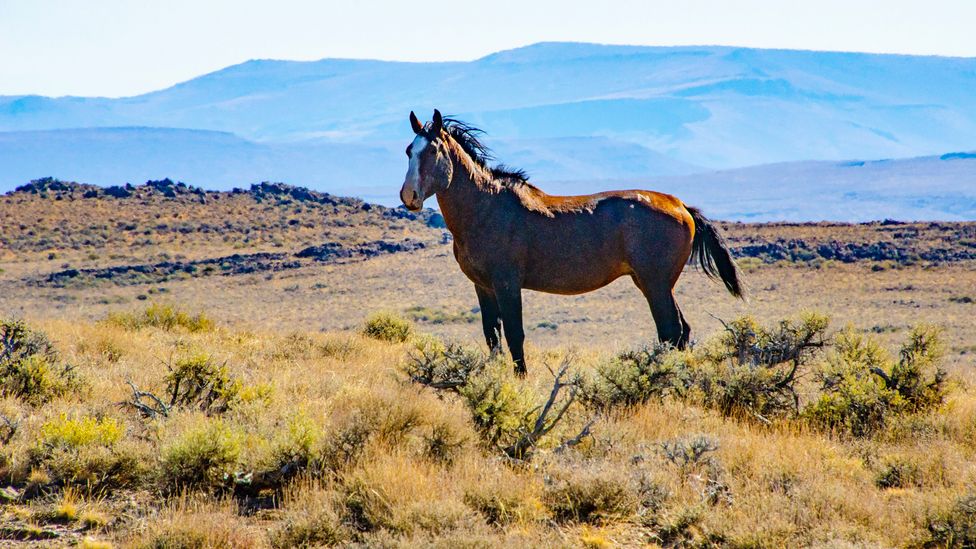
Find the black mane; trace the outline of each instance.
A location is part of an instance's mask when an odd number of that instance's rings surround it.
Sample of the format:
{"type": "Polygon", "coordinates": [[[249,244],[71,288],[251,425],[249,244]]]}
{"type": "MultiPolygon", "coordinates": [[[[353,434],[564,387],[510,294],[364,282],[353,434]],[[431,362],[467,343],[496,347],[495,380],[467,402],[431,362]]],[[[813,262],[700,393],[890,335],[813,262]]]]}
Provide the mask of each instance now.
{"type": "Polygon", "coordinates": [[[481,142],[480,137],[486,133],[477,127],[453,118],[445,117],[443,121],[443,128],[461,147],[471,158],[475,163],[489,171],[493,178],[507,184],[516,183],[528,183],[528,176],[525,170],[508,167],[500,163],[491,167],[490,163],[496,160],[490,148],[481,142]]]}

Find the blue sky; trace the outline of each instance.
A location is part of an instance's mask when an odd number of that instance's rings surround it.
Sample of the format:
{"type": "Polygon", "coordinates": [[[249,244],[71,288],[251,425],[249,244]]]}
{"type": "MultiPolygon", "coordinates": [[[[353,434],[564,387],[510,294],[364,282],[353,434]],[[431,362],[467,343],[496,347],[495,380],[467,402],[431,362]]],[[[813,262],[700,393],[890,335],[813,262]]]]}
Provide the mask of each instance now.
{"type": "Polygon", "coordinates": [[[976,0],[833,0],[799,1],[778,0],[588,1],[549,0],[437,1],[315,1],[281,0],[266,2],[247,0],[0,0],[0,94],[87,95],[124,96],[155,90],[225,66],[255,58],[309,60],[327,57],[344,57],[426,61],[474,59],[491,52],[549,40],[652,45],[718,44],[723,45],[964,56],[976,56],[976,0]]]}

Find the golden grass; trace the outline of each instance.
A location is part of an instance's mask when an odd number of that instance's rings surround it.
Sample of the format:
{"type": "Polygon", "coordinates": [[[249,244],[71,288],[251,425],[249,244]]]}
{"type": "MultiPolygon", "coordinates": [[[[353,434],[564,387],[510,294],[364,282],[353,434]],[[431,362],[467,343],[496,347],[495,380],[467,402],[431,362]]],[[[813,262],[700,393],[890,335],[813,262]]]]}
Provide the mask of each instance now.
{"type": "MultiPolygon", "coordinates": [[[[0,458],[2,480],[27,493],[32,485],[57,494],[45,512],[26,515],[72,525],[72,534],[126,546],[252,547],[358,543],[400,546],[610,546],[711,541],[730,546],[838,545],[897,546],[922,542],[930,517],[946,511],[976,485],[976,395],[967,384],[956,384],[941,409],[870,438],[852,439],[818,432],[799,420],[778,420],[769,427],[755,421],[733,419],[679,400],[658,400],[596,419],[592,437],[565,453],[551,448],[578,430],[592,415],[576,408],[528,464],[521,466],[481,443],[462,400],[408,383],[401,369],[414,342],[382,342],[352,332],[279,334],[244,331],[221,325],[210,331],[174,331],[151,326],[134,331],[115,324],[49,320],[34,323],[51,337],[67,361],[75,363],[87,389],[36,407],[15,398],[2,399],[0,411],[21,424],[0,458]],[[228,410],[210,415],[192,406],[175,407],[167,417],[148,418],[117,404],[133,398],[127,382],[163,396],[169,370],[179,359],[203,352],[220,362],[241,387],[241,395],[228,410]],[[146,469],[125,484],[59,483],[51,464],[31,462],[32,451],[55,438],[80,448],[106,447],[113,457],[130,456],[146,469]],[[661,442],[685,440],[704,435],[718,447],[705,462],[679,466],[664,457],[661,442]],[[303,471],[243,497],[240,485],[293,461],[303,471]],[[878,480],[900,464],[910,464],[895,487],[878,480]],[[430,450],[437,435],[451,440],[450,459],[430,450]],[[129,497],[140,501],[119,520],[110,519],[129,497]]],[[[543,363],[558,364],[566,349],[532,350],[524,391],[541,402],[552,383],[543,363]]],[[[585,370],[608,357],[603,351],[577,349],[574,367],[585,370]]],[[[17,504],[4,512],[3,523],[18,524],[17,504]]]]}

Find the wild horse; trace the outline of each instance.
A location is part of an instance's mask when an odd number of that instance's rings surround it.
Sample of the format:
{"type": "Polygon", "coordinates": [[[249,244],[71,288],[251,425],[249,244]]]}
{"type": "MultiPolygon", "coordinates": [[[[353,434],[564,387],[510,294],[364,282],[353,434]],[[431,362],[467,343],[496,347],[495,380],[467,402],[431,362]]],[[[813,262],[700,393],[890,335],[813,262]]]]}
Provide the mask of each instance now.
{"type": "Polygon", "coordinates": [[[741,297],[742,289],[737,268],[717,228],[700,212],[670,195],[644,190],[613,191],[581,196],[550,196],[528,182],[524,172],[489,165],[491,153],[479,140],[482,131],[460,121],[444,117],[435,109],[432,122],[423,126],[412,111],[409,118],[416,137],[405,151],[410,163],[399,197],[409,210],[421,210],[425,200],[435,194],[446,224],[454,239],[454,254],[463,273],[474,283],[481,311],[484,335],[492,351],[499,345],[502,327],[518,374],[526,373],[523,344],[521,289],[568,295],[590,292],[628,274],[648,301],[660,340],[684,348],[690,339],[690,328],[676,302],[672,291],[686,263],[697,260],[708,277],[721,279],[732,295],[741,297]]]}

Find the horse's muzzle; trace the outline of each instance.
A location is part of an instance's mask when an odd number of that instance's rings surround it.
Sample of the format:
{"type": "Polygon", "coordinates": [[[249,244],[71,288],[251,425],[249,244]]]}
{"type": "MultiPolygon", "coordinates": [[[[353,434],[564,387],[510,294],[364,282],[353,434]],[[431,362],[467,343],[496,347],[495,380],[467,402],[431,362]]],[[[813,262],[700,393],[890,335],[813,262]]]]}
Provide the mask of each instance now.
{"type": "Polygon", "coordinates": [[[422,209],[423,205],[423,199],[415,190],[409,189],[405,185],[400,194],[401,201],[406,208],[411,211],[418,211],[422,209]]]}

